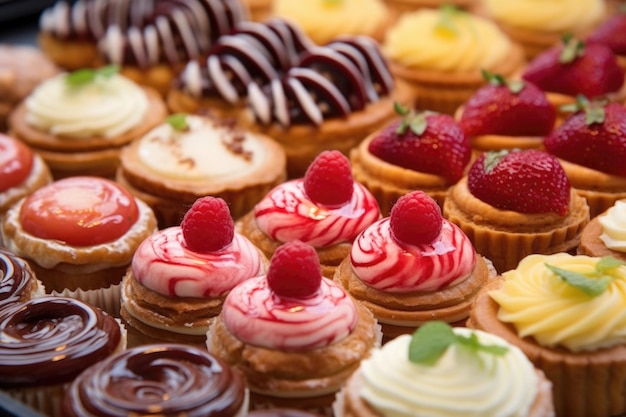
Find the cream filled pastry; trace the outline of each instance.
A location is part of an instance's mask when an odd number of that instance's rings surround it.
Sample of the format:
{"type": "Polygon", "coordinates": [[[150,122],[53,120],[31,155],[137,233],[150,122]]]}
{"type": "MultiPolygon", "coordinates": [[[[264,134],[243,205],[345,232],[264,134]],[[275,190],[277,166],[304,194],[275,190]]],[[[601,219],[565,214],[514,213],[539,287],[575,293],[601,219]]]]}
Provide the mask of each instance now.
{"type": "Polygon", "coordinates": [[[611,256],[626,262],[626,200],[617,200],[615,204],[604,212],[592,219],[589,223],[583,230],[577,251],[579,254],[591,256],[611,256]]]}
{"type": "Polygon", "coordinates": [[[204,346],[208,327],[213,319],[221,310],[225,297],[232,288],[246,280],[266,273],[267,259],[249,240],[234,231],[234,224],[224,200],[212,197],[203,197],[194,203],[183,219],[181,225],[160,230],[143,241],[137,249],[123,283],[121,314],[129,330],[129,346],[162,341],[193,343],[204,346]]]}
{"type": "Polygon", "coordinates": [[[148,203],[156,213],[161,228],[178,225],[187,210],[197,198],[208,195],[220,197],[229,203],[232,216],[236,218],[246,213],[271,189],[285,179],[285,155],[280,146],[265,136],[248,132],[236,126],[204,116],[178,114],[172,116],[123,150],[121,156],[121,166],[117,174],[117,181],[129,188],[135,195],[148,203]]]}
{"type": "Polygon", "coordinates": [[[315,251],[310,245],[297,241],[282,245],[272,257],[267,274],[245,281],[233,289],[226,298],[222,311],[207,333],[207,346],[209,351],[224,359],[244,374],[252,394],[252,406],[265,408],[275,406],[322,410],[329,406],[336,392],[371,349],[380,342],[379,328],[370,312],[351,298],[347,293],[330,280],[322,277],[321,270],[315,251]]]}
{"type": "Polygon", "coordinates": [[[156,92],[140,86],[117,73],[116,67],[105,67],[97,70],[84,70],[61,74],[42,83],[29,95],[10,117],[9,122],[12,133],[41,154],[57,178],[74,175],[93,175],[112,176],[119,164],[119,149],[146,132],[164,119],[166,112],[165,104],[156,92]]]}
{"type": "Polygon", "coordinates": [[[440,320],[459,325],[463,324],[468,316],[473,297],[489,278],[489,270],[484,260],[476,254],[471,242],[460,228],[443,218],[436,202],[422,191],[414,191],[400,198],[392,210],[391,215],[378,221],[367,228],[356,238],[349,254],[337,270],[334,279],[356,299],[371,310],[382,326],[385,340],[390,340],[401,334],[411,333],[418,327],[431,320],[440,320]]]}

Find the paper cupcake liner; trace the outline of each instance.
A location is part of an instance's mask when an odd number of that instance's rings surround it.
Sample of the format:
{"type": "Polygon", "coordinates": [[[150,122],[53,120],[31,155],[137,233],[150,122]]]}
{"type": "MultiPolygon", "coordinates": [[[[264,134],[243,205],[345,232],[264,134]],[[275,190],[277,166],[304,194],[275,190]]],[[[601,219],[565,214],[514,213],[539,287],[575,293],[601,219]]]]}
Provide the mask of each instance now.
{"type": "Polygon", "coordinates": [[[5,391],[10,397],[43,414],[49,417],[63,417],[60,408],[65,390],[68,384],[59,384],[58,385],[18,388],[10,389],[5,391]]]}
{"type": "Polygon", "coordinates": [[[75,290],[53,291],[51,294],[55,296],[62,296],[77,299],[98,307],[109,314],[117,318],[120,318],[120,312],[121,284],[116,284],[106,288],[91,290],[85,290],[79,289],[75,290]]]}

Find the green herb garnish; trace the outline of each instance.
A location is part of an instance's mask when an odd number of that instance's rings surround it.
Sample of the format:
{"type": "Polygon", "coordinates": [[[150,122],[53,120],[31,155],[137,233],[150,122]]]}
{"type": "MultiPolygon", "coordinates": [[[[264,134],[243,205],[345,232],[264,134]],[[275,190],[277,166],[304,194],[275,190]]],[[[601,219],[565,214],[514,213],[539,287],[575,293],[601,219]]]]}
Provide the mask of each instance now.
{"type": "Polygon", "coordinates": [[[563,48],[559,57],[559,62],[563,64],[570,63],[574,61],[577,58],[583,55],[585,50],[585,46],[583,41],[574,37],[573,35],[568,33],[562,37],[563,48]]]}
{"type": "Polygon", "coordinates": [[[594,123],[603,124],[606,116],[605,106],[609,102],[604,99],[600,99],[591,101],[583,95],[578,95],[575,103],[567,104],[560,106],[559,109],[562,112],[576,113],[580,111],[585,111],[585,124],[589,126],[594,123]]]}
{"type": "Polygon", "coordinates": [[[503,75],[499,74],[492,73],[482,68],[481,72],[482,76],[490,85],[497,86],[506,86],[512,94],[516,94],[520,93],[523,89],[525,85],[524,80],[515,80],[507,81],[503,75]]]}
{"type": "Polygon", "coordinates": [[[444,322],[438,321],[433,321],[425,324],[418,329],[413,335],[409,345],[409,360],[414,363],[428,365],[434,365],[451,345],[455,344],[476,353],[484,352],[496,355],[504,355],[508,350],[507,346],[493,345],[486,345],[481,343],[474,332],[469,336],[459,335],[455,333],[450,325],[444,322]]]}
{"type": "Polygon", "coordinates": [[[108,79],[119,72],[119,66],[115,65],[111,65],[96,69],[83,69],[77,70],[66,75],[65,80],[68,85],[72,87],[79,88],[94,82],[99,79],[108,79]]]}
{"type": "Polygon", "coordinates": [[[184,131],[188,129],[187,115],[183,113],[179,113],[168,116],[165,121],[174,129],[178,131],[184,131]]]}
{"type": "Polygon", "coordinates": [[[570,271],[550,265],[546,263],[546,267],[566,283],[580,290],[591,297],[595,297],[605,292],[614,278],[613,272],[618,267],[626,264],[623,262],[612,257],[603,257],[595,264],[595,270],[589,273],[585,274],[570,271]]]}
{"type": "Polygon", "coordinates": [[[400,124],[396,130],[396,133],[400,135],[404,134],[409,129],[418,136],[421,136],[426,131],[427,125],[426,116],[434,113],[428,111],[417,113],[413,112],[407,107],[403,106],[397,102],[394,102],[394,110],[401,118],[400,124]]]}
{"type": "Polygon", "coordinates": [[[454,18],[464,12],[457,7],[451,4],[445,4],[440,7],[440,18],[435,27],[435,30],[447,34],[454,36],[458,35],[458,29],[454,22],[454,18]]]}

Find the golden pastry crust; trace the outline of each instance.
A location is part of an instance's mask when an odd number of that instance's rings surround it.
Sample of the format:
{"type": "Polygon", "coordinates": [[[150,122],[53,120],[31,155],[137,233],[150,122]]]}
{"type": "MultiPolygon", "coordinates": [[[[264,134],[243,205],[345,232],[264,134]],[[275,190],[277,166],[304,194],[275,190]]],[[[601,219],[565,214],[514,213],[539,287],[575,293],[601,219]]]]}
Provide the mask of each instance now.
{"type": "Polygon", "coordinates": [[[577,254],[586,255],[594,257],[601,257],[610,256],[620,260],[626,262],[626,253],[612,250],[607,247],[604,242],[600,239],[600,235],[604,232],[603,228],[599,221],[599,215],[591,220],[583,230],[581,236],[580,243],[577,249],[577,254]]]}
{"type": "Polygon", "coordinates": [[[68,70],[77,70],[83,68],[94,68],[105,64],[95,42],[91,41],[77,41],[61,40],[41,32],[38,36],[38,44],[43,53],[59,66],[68,70]]]}
{"type": "Polygon", "coordinates": [[[532,253],[550,254],[575,250],[578,245],[582,231],[589,221],[589,207],[585,199],[572,189],[567,216],[563,216],[553,213],[530,214],[498,209],[474,197],[469,190],[467,184],[467,176],[452,187],[444,205],[443,215],[449,220],[459,226],[471,240],[477,252],[491,260],[499,273],[516,267],[521,259],[532,253]]]}
{"type": "Polygon", "coordinates": [[[549,348],[538,345],[532,337],[520,338],[512,325],[498,321],[497,317],[499,306],[489,295],[490,291],[500,288],[503,281],[499,279],[490,283],[479,292],[471,312],[468,327],[483,330],[501,337],[522,350],[536,367],[542,370],[553,385],[554,404],[557,416],[580,417],[598,417],[623,415],[626,411],[626,346],[622,345],[590,352],[573,353],[563,348],[549,348]]]}

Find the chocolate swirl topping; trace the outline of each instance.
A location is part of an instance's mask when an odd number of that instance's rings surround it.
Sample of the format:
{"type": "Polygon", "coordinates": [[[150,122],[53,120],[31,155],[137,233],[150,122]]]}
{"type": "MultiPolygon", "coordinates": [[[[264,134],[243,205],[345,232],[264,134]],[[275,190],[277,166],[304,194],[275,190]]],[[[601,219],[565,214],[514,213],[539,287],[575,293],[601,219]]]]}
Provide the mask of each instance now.
{"type": "Polygon", "coordinates": [[[141,346],[126,350],[93,366],[73,382],[66,394],[63,403],[63,415],[70,417],[96,416],[101,417],[128,415],[150,415],[200,417],[234,416],[246,402],[245,386],[242,377],[224,362],[205,351],[191,346],[175,344],[141,346]]]}
{"type": "Polygon", "coordinates": [[[118,348],[121,338],[120,326],[115,319],[95,307],[74,299],[59,297],[42,297],[8,307],[0,312],[0,388],[13,388],[23,386],[54,385],[71,381],[88,366],[110,355],[118,348]]]}
{"type": "Polygon", "coordinates": [[[0,309],[20,301],[30,289],[30,283],[33,276],[33,272],[25,261],[19,258],[7,251],[0,249],[0,309]]]}

